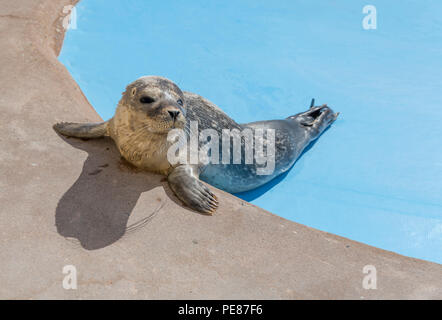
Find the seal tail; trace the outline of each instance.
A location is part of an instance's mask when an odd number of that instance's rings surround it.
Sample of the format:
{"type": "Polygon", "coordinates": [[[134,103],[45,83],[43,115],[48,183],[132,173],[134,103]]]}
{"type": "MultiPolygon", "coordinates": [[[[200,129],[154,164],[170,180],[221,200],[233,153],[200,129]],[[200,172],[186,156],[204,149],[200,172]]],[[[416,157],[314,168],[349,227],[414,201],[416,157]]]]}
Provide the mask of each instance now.
{"type": "Polygon", "coordinates": [[[76,123],[64,122],[58,123],[53,126],[53,129],[57,132],[65,136],[71,137],[84,138],[100,138],[108,135],[108,121],[104,122],[98,123],[76,123]]]}

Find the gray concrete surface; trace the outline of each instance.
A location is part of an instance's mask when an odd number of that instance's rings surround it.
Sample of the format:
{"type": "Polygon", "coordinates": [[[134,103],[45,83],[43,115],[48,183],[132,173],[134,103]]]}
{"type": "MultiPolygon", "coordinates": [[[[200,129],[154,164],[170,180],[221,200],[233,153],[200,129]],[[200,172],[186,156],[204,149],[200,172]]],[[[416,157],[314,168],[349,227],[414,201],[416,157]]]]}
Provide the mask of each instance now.
{"type": "Polygon", "coordinates": [[[63,6],[69,4],[70,0],[0,0],[0,209],[0,299],[60,299],[113,298],[126,299],[189,298],[350,299],[442,298],[442,269],[440,265],[398,255],[288,221],[220,191],[216,191],[221,204],[215,216],[204,216],[183,208],[169,190],[161,176],[134,171],[121,161],[112,143],[108,140],[88,141],[61,138],[51,128],[53,123],[61,120],[96,121],[100,119],[66,69],[57,60],[64,33],[61,23],[63,6]],[[63,276],[62,267],[69,264],[75,265],[78,273],[78,290],[65,290],[62,286],[63,276]],[[377,268],[377,290],[366,290],[362,288],[363,266],[371,264],[377,268]]]}

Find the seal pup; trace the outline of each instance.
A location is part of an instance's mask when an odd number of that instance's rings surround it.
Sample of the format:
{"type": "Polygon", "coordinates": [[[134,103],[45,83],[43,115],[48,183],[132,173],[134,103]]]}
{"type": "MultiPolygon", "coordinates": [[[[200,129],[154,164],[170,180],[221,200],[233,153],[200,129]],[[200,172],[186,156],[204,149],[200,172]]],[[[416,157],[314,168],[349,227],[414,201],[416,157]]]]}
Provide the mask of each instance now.
{"type": "MultiPolygon", "coordinates": [[[[120,153],[128,162],[141,169],[166,175],[169,185],[178,198],[191,208],[202,213],[212,214],[218,206],[218,199],[213,193],[201,180],[226,191],[233,193],[251,190],[264,184],[289,169],[307,146],[321,134],[339,116],[326,105],[314,106],[314,99],[309,110],[281,120],[272,120],[238,124],[213,103],[196,94],[181,91],[178,86],[166,78],[155,76],[144,76],[128,85],[118,104],[114,117],[106,122],[94,123],[72,123],[66,122],[58,123],[53,126],[55,131],[65,136],[81,138],[97,138],[108,136],[114,140],[120,153]],[[213,129],[221,138],[223,129],[234,130],[249,129],[253,131],[268,129],[274,130],[275,157],[274,170],[268,175],[257,175],[258,163],[246,164],[244,160],[239,164],[225,163],[170,164],[166,154],[173,143],[167,139],[169,131],[173,129],[181,129],[189,134],[189,125],[192,121],[197,123],[199,130],[213,129]]],[[[241,156],[243,160],[247,144],[245,140],[241,138],[241,156]]],[[[202,142],[198,141],[200,147],[202,142]]]]}

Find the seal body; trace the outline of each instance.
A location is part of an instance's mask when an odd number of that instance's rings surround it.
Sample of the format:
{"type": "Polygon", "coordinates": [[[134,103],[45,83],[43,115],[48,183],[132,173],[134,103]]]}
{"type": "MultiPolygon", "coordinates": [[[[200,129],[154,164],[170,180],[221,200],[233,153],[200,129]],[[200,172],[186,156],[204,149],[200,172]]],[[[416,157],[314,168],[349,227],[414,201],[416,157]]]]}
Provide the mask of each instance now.
{"type": "Polygon", "coordinates": [[[62,135],[84,138],[97,138],[108,135],[114,140],[119,151],[126,160],[135,166],[145,170],[166,175],[170,186],[178,198],[191,208],[204,213],[212,214],[218,206],[218,201],[213,192],[200,180],[231,193],[248,191],[263,185],[290,168],[305,148],[323,132],[338,116],[327,105],[315,106],[313,100],[309,110],[296,114],[285,119],[238,124],[213,103],[196,94],[182,91],[171,81],[162,77],[148,76],[139,79],[128,85],[117,107],[114,117],[107,122],[82,124],[78,123],[57,123],[53,128],[62,135]],[[197,134],[198,149],[202,149],[203,159],[219,155],[224,161],[207,161],[171,163],[168,157],[168,151],[173,144],[167,136],[172,129],[178,129],[183,131],[187,140],[192,139],[192,132],[197,134]],[[258,162],[257,154],[262,154],[257,146],[265,143],[267,154],[271,155],[271,170],[263,174],[261,173],[269,163],[258,162]],[[230,137],[224,135],[226,131],[240,133],[236,142],[225,147],[225,142],[230,141],[230,137]],[[254,141],[248,140],[251,136],[241,136],[245,132],[255,138],[258,133],[266,132],[267,136],[254,141]],[[213,133],[209,140],[201,139],[200,133],[213,133]],[[193,124],[197,126],[197,132],[192,131],[193,124]],[[214,139],[218,139],[218,144],[214,144],[214,139]],[[207,149],[207,145],[213,146],[207,149]]]}
{"type": "MultiPolygon", "coordinates": [[[[339,116],[325,105],[317,107],[312,104],[309,110],[286,118],[288,119],[261,121],[243,124],[238,124],[229,117],[217,107],[205,99],[197,95],[185,92],[185,96],[188,103],[188,110],[187,115],[188,121],[198,121],[200,131],[207,129],[216,130],[221,138],[223,129],[244,131],[248,129],[254,133],[258,128],[265,132],[267,129],[274,130],[275,136],[275,157],[274,169],[268,174],[258,174],[256,164],[246,164],[244,160],[245,154],[245,142],[241,140],[241,163],[235,165],[231,158],[228,164],[210,162],[201,168],[200,179],[218,188],[231,193],[239,193],[255,189],[270,181],[291,168],[307,146],[313,141],[339,116]]],[[[219,145],[219,153],[222,158],[222,142],[220,138],[219,145]]],[[[231,145],[231,155],[233,145],[231,145]]]]}
{"type": "Polygon", "coordinates": [[[306,133],[302,128],[298,128],[293,120],[276,120],[272,121],[264,121],[241,125],[243,130],[249,128],[254,129],[259,128],[264,130],[271,129],[275,129],[275,160],[274,169],[268,174],[257,174],[256,166],[244,164],[210,164],[205,167],[200,176],[202,180],[207,182],[216,187],[231,193],[238,193],[251,190],[261,186],[289,169],[294,163],[304,149],[310,142],[306,133]]]}

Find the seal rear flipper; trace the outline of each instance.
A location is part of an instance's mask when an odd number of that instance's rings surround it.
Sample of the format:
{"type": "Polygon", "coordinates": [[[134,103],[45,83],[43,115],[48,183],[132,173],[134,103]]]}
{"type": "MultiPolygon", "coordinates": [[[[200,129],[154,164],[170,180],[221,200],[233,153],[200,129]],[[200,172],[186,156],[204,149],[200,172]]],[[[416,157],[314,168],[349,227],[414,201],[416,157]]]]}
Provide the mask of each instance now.
{"type": "Polygon", "coordinates": [[[61,134],[69,137],[86,138],[98,138],[102,137],[107,136],[108,128],[108,121],[104,122],[98,123],[77,123],[63,122],[55,124],[53,127],[55,131],[61,134]]]}
{"type": "Polygon", "coordinates": [[[169,174],[168,179],[169,185],[177,197],[192,209],[205,214],[213,214],[216,210],[218,206],[218,201],[215,195],[211,192],[209,188],[199,180],[197,166],[186,165],[182,165],[173,169],[173,171],[169,174]]]}

